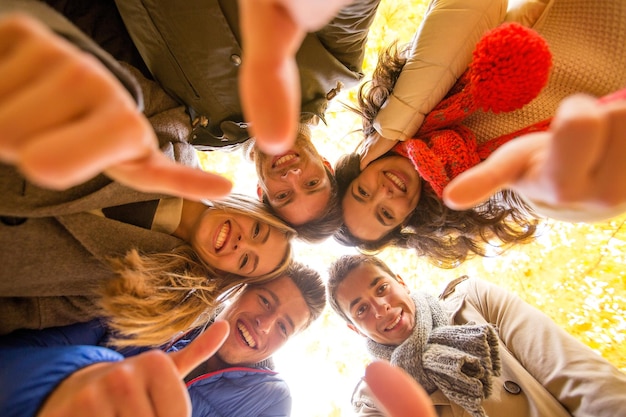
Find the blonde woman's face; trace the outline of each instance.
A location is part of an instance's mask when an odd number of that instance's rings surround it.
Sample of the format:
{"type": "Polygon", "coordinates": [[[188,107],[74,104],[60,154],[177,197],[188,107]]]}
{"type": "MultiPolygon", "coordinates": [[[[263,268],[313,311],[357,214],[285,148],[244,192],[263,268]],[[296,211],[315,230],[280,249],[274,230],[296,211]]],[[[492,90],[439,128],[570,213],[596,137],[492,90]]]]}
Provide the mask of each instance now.
{"type": "Polygon", "coordinates": [[[372,162],[351,182],[343,199],[342,206],[344,222],[351,234],[360,239],[367,241],[374,241],[379,239],[402,223],[415,209],[419,200],[421,188],[421,180],[409,159],[399,156],[390,156],[372,162]]]}
{"type": "Polygon", "coordinates": [[[220,210],[208,209],[201,215],[191,240],[191,244],[202,259],[213,267],[221,271],[249,277],[258,277],[269,273],[275,270],[285,258],[289,244],[286,235],[278,229],[252,217],[244,214],[225,212],[220,210]]]}

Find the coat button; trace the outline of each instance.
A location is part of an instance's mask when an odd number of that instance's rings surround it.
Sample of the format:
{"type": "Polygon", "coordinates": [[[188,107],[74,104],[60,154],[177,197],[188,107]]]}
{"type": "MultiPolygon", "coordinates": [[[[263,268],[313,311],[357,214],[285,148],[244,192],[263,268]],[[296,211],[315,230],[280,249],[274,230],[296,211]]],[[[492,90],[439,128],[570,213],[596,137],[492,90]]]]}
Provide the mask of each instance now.
{"type": "Polygon", "coordinates": [[[504,389],[508,392],[513,395],[519,395],[522,391],[520,386],[516,383],[508,380],[504,382],[504,389]]]}
{"type": "Polygon", "coordinates": [[[1,216],[0,218],[0,222],[8,226],[17,226],[22,224],[26,222],[27,218],[21,217],[5,216],[1,216]]]}
{"type": "Polygon", "coordinates": [[[232,54],[230,57],[231,62],[236,66],[238,66],[241,64],[242,60],[240,56],[236,54],[232,54]]]}

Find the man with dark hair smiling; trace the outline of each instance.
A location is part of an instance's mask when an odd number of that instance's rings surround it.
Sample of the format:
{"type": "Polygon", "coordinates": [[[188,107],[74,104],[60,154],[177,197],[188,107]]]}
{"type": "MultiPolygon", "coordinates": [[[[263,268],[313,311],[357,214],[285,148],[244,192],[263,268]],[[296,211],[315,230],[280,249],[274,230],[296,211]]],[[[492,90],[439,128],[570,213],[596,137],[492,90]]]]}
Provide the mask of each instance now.
{"type": "Polygon", "coordinates": [[[276,156],[263,153],[253,141],[245,145],[246,157],[255,163],[258,178],[257,195],[276,215],[284,220],[297,230],[300,238],[311,243],[318,242],[332,235],[341,222],[341,215],[337,192],[337,185],[331,165],[324,157],[320,155],[311,140],[311,132],[308,125],[300,123],[295,144],[287,151],[276,156]]]}
{"type": "MultiPolygon", "coordinates": [[[[345,255],[334,262],[330,269],[327,290],[329,304],[346,322],[348,327],[363,337],[369,353],[376,359],[385,360],[407,372],[428,394],[439,416],[461,415],[502,417],[529,416],[616,416],[626,407],[626,376],[603,358],[560,328],[545,315],[514,295],[488,282],[463,276],[451,282],[438,298],[413,290],[379,258],[363,255],[345,255]]],[[[376,384],[378,396],[375,400],[368,386],[360,381],[351,399],[356,416],[382,416],[381,406],[390,405],[390,390],[380,390],[382,381],[373,381],[371,374],[367,380],[376,384]]],[[[413,407],[416,399],[428,408],[422,393],[413,385],[402,392],[414,392],[411,400],[394,395],[394,411],[391,416],[413,415],[400,413],[400,404],[413,407]]]]}
{"type": "Polygon", "coordinates": [[[283,276],[265,283],[249,284],[229,301],[206,330],[200,329],[177,340],[173,345],[152,350],[128,348],[107,348],[106,326],[97,321],[57,328],[19,331],[0,339],[0,362],[3,368],[0,374],[0,415],[7,417],[83,416],[134,415],[189,415],[190,401],[192,416],[234,415],[239,416],[288,416],[292,407],[288,385],[273,371],[271,356],[293,336],[303,331],[320,316],[325,304],[324,285],[318,273],[304,265],[294,262],[283,276]]]}

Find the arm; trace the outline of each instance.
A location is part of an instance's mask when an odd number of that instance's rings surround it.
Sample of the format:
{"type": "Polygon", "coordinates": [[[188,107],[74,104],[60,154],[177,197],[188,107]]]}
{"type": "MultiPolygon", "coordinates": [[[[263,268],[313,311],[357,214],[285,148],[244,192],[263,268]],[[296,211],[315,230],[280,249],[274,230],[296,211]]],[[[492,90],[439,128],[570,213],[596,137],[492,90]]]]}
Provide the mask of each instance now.
{"type": "Polygon", "coordinates": [[[577,95],[564,100],[556,113],[549,131],[531,134],[514,140],[502,146],[482,163],[456,177],[446,188],[443,195],[446,205],[454,209],[464,209],[474,206],[502,188],[508,188],[518,193],[540,214],[560,220],[577,222],[582,221],[590,222],[608,219],[626,212],[626,173],[623,158],[626,153],[626,99],[603,104],[590,97],[577,95]]]}
{"type": "Polygon", "coordinates": [[[407,61],[394,87],[392,94],[383,105],[374,122],[374,126],[378,133],[367,146],[367,151],[362,157],[362,167],[366,165],[392,148],[395,143],[413,137],[420,127],[425,117],[445,96],[469,65],[476,44],[484,33],[503,22],[506,12],[507,0],[481,0],[477,1],[455,0],[432,0],[412,41],[407,61]]]}
{"type": "Polygon", "coordinates": [[[348,68],[352,71],[361,73],[365,50],[365,46],[370,28],[376,14],[380,0],[356,0],[339,11],[339,13],[327,24],[315,33],[325,47],[340,61],[348,68]]]}
{"type": "Polygon", "coordinates": [[[105,363],[112,364],[123,359],[122,356],[108,349],[91,346],[26,347],[0,348],[0,362],[1,366],[0,379],[0,414],[6,417],[30,417],[35,416],[49,393],[55,390],[59,383],[80,369],[98,363],[105,363]]]}
{"type": "Polygon", "coordinates": [[[528,372],[540,383],[573,415],[614,416],[626,407],[626,376],[595,352],[560,328],[548,317],[513,294],[485,281],[470,280],[465,303],[470,303],[486,320],[496,326],[501,339],[509,350],[528,372]]]}
{"type": "Polygon", "coordinates": [[[229,328],[226,322],[216,322],[183,350],[168,355],[158,350],[152,350],[125,360],[122,355],[109,349],[93,346],[27,347],[0,348],[0,362],[3,368],[0,374],[0,414],[9,417],[32,417],[36,412],[38,417],[131,415],[152,416],[172,415],[181,416],[191,415],[189,396],[183,380],[184,376],[216,351],[226,338],[229,328]]]}
{"type": "Polygon", "coordinates": [[[97,345],[105,334],[105,329],[98,319],[92,321],[65,326],[51,327],[40,330],[26,329],[22,329],[14,331],[5,336],[0,337],[0,348],[37,347],[52,347],[82,345],[97,345]]]}
{"type": "MultiPolygon", "coordinates": [[[[64,189],[81,183],[102,172],[119,182],[142,191],[161,192],[194,199],[218,197],[230,192],[231,183],[218,176],[179,165],[168,159],[160,152],[154,132],[129,92],[100,60],[54,33],[34,18],[7,12],[25,10],[47,21],[49,16],[54,28],[72,26],[40,2],[14,2],[8,0],[0,5],[0,13],[5,13],[0,21],[0,108],[0,161],[17,166],[28,179],[47,188],[64,189]]],[[[62,33],[73,40],[79,32],[74,28],[62,33]]],[[[81,36],[83,47],[93,45],[81,36]]]]}
{"type": "Polygon", "coordinates": [[[324,24],[344,5],[352,0],[328,0],[323,2],[312,0],[240,0],[240,18],[244,50],[239,80],[242,107],[245,117],[251,124],[250,129],[258,145],[263,152],[270,154],[278,154],[290,148],[295,140],[300,107],[299,75],[295,59],[296,53],[307,31],[317,30],[324,24]]]}

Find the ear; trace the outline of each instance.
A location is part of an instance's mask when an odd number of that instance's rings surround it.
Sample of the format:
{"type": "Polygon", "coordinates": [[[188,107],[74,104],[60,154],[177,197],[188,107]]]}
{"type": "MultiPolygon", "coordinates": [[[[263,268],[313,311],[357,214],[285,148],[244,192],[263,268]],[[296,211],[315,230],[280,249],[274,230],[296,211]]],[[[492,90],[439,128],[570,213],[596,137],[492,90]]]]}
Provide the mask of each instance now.
{"type": "Polygon", "coordinates": [[[263,202],[263,197],[264,193],[262,188],[261,187],[259,183],[257,183],[257,196],[260,202],[263,202]]]}
{"type": "Polygon", "coordinates": [[[366,335],[365,335],[361,332],[351,323],[347,323],[347,327],[351,330],[355,332],[361,336],[366,337],[366,335]]]}
{"type": "Polygon", "coordinates": [[[408,292],[410,292],[410,290],[407,285],[403,279],[400,275],[396,274],[396,279],[398,283],[404,287],[407,291],[408,292]]]}
{"type": "Polygon", "coordinates": [[[330,172],[334,175],[334,170],[332,166],[328,160],[326,158],[322,157],[321,158],[322,162],[324,166],[328,168],[330,172]]]}

